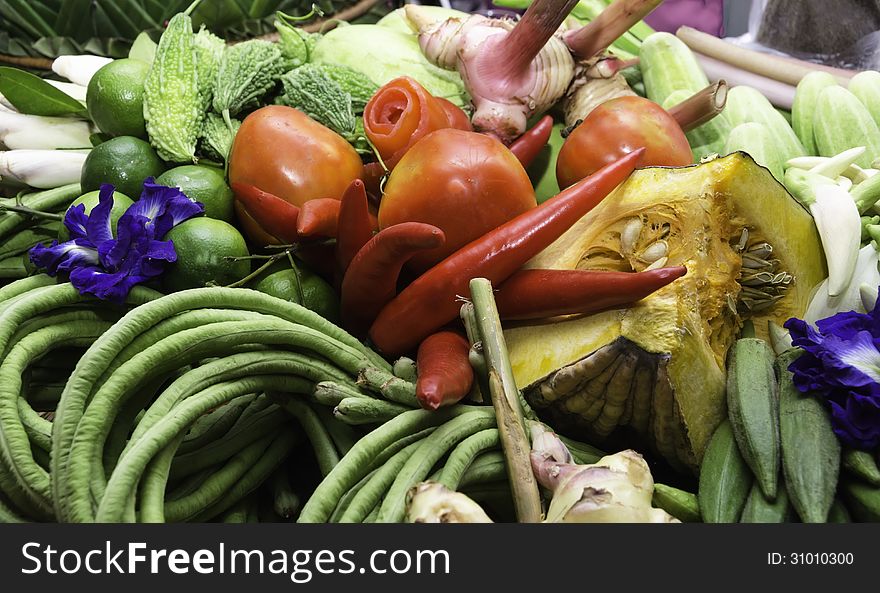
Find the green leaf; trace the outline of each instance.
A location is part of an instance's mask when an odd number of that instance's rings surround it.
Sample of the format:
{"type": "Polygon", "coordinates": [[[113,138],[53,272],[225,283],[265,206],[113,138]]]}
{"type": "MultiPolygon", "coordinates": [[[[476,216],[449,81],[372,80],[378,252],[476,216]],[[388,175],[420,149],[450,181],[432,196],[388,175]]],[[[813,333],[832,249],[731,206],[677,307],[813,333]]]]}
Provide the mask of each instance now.
{"type": "Polygon", "coordinates": [[[6,67],[0,67],[0,92],[20,113],[45,116],[75,116],[86,117],[86,109],[82,104],[49,84],[37,76],[16,68],[6,67]]]}
{"type": "Polygon", "coordinates": [[[129,54],[129,58],[138,60],[151,64],[153,63],[157,48],[157,45],[146,32],[141,32],[133,43],[129,54]]]}

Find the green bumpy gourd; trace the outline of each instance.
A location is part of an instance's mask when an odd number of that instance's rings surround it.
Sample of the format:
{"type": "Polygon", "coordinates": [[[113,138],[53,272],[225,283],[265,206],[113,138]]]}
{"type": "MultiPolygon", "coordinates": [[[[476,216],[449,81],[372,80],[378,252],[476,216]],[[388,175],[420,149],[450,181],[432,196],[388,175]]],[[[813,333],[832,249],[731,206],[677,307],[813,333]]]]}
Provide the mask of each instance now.
{"type": "Polygon", "coordinates": [[[200,102],[203,110],[207,112],[210,109],[214,92],[214,87],[220,62],[225,46],[224,40],[209,31],[203,26],[194,37],[194,45],[196,53],[200,102]]]}
{"type": "Polygon", "coordinates": [[[155,58],[147,77],[144,93],[144,114],[147,132],[151,143],[163,160],[174,162],[188,162],[194,160],[195,148],[205,114],[200,98],[198,75],[198,63],[191,18],[180,12],[171,19],[159,42],[155,58]]]}
{"type": "Polygon", "coordinates": [[[328,76],[320,66],[307,64],[286,74],[281,78],[285,93],[278,99],[278,103],[299,109],[313,119],[346,138],[352,138],[355,132],[356,124],[351,97],[337,82],[328,76]]]}
{"type": "Polygon", "coordinates": [[[322,70],[325,75],[338,84],[346,92],[351,96],[352,108],[356,114],[363,112],[365,106],[379,88],[372,80],[362,73],[346,66],[334,64],[322,64],[317,66],[322,70]]]}
{"type": "Polygon", "coordinates": [[[220,160],[225,161],[231,149],[234,138],[241,125],[240,121],[236,119],[230,119],[231,130],[222,117],[212,113],[208,113],[203,126],[201,137],[201,150],[206,156],[220,160]]]}
{"type": "Polygon", "coordinates": [[[213,100],[214,111],[223,116],[231,128],[230,118],[236,115],[246,108],[255,106],[260,98],[273,88],[283,72],[283,61],[281,51],[276,44],[261,39],[253,39],[227,47],[224,51],[218,68],[213,100]]]}

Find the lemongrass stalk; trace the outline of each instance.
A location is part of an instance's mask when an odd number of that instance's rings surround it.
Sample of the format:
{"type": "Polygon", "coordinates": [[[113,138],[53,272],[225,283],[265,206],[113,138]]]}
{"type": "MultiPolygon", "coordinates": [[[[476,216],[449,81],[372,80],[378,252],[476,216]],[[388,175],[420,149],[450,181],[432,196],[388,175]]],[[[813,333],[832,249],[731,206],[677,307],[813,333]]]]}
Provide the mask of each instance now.
{"type": "Polygon", "coordinates": [[[489,386],[505,458],[518,522],[536,523],[541,521],[543,515],[536,478],[533,474],[529,455],[531,447],[525,430],[523,412],[520,406],[520,394],[516,386],[490,281],[484,278],[477,278],[470,281],[470,288],[476,320],[489,372],[489,386]]]}
{"type": "Polygon", "coordinates": [[[69,55],[61,56],[55,59],[52,64],[52,68],[53,72],[75,84],[82,86],[87,87],[95,72],[105,65],[113,61],[112,58],[84,54],[82,55],[69,55]]]}
{"type": "Polygon", "coordinates": [[[19,150],[0,151],[0,178],[7,178],[32,187],[43,189],[49,189],[79,182],[83,165],[89,151],[67,150],[40,150],[18,149],[19,150]]]}
{"type": "Polygon", "coordinates": [[[50,149],[87,148],[91,146],[90,139],[91,131],[89,123],[78,119],[55,117],[46,117],[16,113],[0,112],[0,143],[11,149],[50,149]]]}
{"type": "Polygon", "coordinates": [[[721,113],[726,105],[728,87],[726,81],[720,80],[698,92],[683,102],[670,108],[669,112],[675,119],[684,132],[690,131],[708,122],[721,113]]]}
{"type": "Polygon", "coordinates": [[[616,0],[589,23],[578,30],[566,32],[564,36],[564,40],[574,54],[583,59],[587,59],[603,51],[626,32],[661,4],[663,0],[616,0]]]}
{"type": "Polygon", "coordinates": [[[805,75],[817,70],[826,71],[837,77],[840,83],[846,85],[848,81],[856,72],[821,65],[790,58],[785,58],[744,48],[692,28],[684,26],[677,30],[676,35],[695,52],[723,62],[740,69],[789,85],[796,86],[805,75]]]}

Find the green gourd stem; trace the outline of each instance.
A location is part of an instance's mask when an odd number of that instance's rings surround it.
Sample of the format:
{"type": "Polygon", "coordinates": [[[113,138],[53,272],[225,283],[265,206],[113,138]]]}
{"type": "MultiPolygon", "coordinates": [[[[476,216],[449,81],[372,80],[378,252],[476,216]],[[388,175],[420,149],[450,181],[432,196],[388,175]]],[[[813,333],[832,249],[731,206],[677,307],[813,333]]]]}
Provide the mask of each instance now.
{"type": "Polygon", "coordinates": [[[507,467],[519,522],[537,523],[542,521],[543,514],[537,482],[531,469],[529,439],[525,429],[523,413],[520,405],[521,395],[515,383],[491,284],[487,279],[477,278],[470,281],[471,295],[484,353],[489,370],[489,385],[494,409],[497,416],[501,442],[507,461],[507,467]]]}

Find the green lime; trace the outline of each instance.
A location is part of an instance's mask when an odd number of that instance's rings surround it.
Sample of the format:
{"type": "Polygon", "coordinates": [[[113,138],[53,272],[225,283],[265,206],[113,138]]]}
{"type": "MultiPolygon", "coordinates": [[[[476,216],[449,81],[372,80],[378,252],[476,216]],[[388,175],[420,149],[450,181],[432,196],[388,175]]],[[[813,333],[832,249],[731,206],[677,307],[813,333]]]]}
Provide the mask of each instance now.
{"type": "MultiPolygon", "coordinates": [[[[116,236],[117,226],[118,220],[133,203],[129,197],[119,192],[114,192],[113,197],[113,205],[111,209],[110,216],[111,226],[114,236],[116,236]]],[[[99,191],[94,191],[85,194],[74,200],[71,204],[69,208],[81,204],[85,205],[85,213],[89,214],[92,210],[99,202],[99,191]]],[[[62,224],[58,237],[59,242],[65,242],[69,240],[70,236],[67,227],[62,224]]]]}
{"type": "Polygon", "coordinates": [[[132,136],[147,139],[143,111],[144,84],[150,68],[149,63],[127,58],[115,60],[100,68],[91,79],[87,87],[86,103],[90,117],[101,131],[112,136],[132,136]]]}
{"type": "Polygon", "coordinates": [[[143,183],[146,178],[159,176],[166,168],[150,144],[140,139],[129,136],[122,136],[104,142],[93,148],[87,157],[82,168],[81,181],[82,190],[86,192],[99,189],[101,184],[110,183],[120,192],[135,199],[139,198],[143,189],[143,183]]]}
{"type": "Polygon", "coordinates": [[[223,172],[216,168],[197,165],[184,165],[169,170],[156,178],[156,183],[170,187],[178,187],[189,199],[204,204],[206,217],[233,223],[234,218],[234,211],[233,206],[234,198],[233,193],[226,183],[223,172]]]}
{"type": "Polygon", "coordinates": [[[233,257],[245,257],[249,255],[245,240],[236,228],[228,223],[205,217],[198,217],[186,221],[176,226],[165,236],[165,240],[172,240],[177,256],[177,261],[169,266],[163,277],[163,287],[169,292],[201,287],[211,284],[223,286],[239,281],[250,272],[251,265],[249,259],[235,262],[225,259],[233,257]]]}
{"type": "Polygon", "coordinates": [[[329,321],[336,323],[339,318],[339,297],[330,285],[319,276],[301,267],[293,269],[288,261],[284,261],[272,267],[266,273],[261,275],[251,287],[256,290],[285,300],[299,304],[317,313],[329,321]]]}

